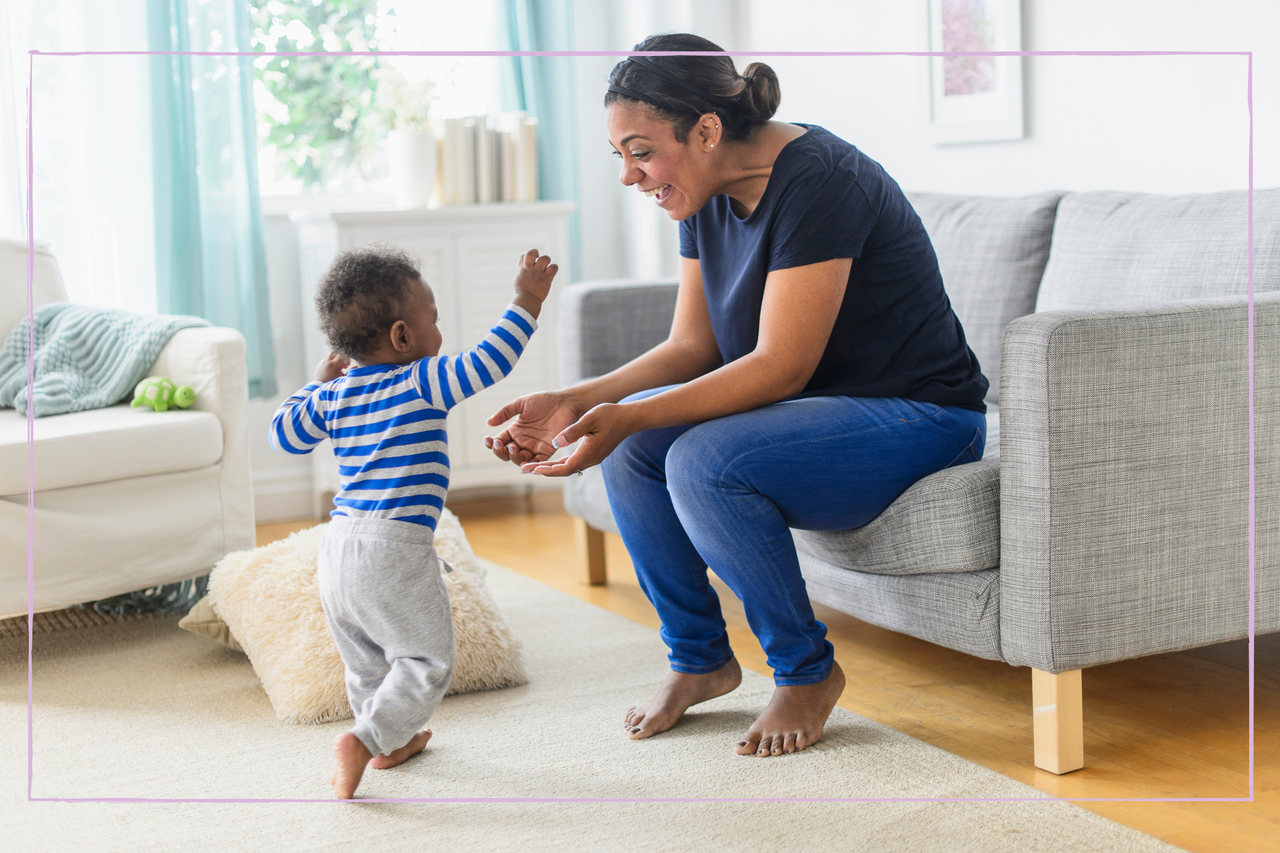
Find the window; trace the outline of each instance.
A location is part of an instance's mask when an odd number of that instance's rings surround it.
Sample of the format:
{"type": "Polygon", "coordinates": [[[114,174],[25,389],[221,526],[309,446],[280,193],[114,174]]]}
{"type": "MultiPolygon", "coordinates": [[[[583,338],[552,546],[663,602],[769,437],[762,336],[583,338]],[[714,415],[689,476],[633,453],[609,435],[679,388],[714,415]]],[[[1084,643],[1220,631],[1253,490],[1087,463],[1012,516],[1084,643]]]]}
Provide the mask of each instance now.
{"type": "MultiPolygon", "coordinates": [[[[379,91],[403,82],[415,97],[430,90],[432,118],[495,112],[500,109],[501,57],[348,56],[264,56],[256,60],[255,102],[258,115],[260,188],[264,195],[387,191],[385,90],[380,100],[379,91]]],[[[253,4],[254,49],[264,52],[347,51],[489,51],[502,49],[498,0],[405,2],[390,0],[269,0],[253,4]]]]}

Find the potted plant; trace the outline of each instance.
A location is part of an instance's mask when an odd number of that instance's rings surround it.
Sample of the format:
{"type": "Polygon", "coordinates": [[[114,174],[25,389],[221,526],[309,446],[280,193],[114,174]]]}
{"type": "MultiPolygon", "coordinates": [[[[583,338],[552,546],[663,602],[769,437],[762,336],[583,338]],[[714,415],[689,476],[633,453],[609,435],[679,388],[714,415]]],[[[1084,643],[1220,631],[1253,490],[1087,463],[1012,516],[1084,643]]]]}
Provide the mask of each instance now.
{"type": "Polygon", "coordinates": [[[427,207],[432,203],[437,174],[437,139],[430,125],[430,105],[435,95],[435,83],[429,80],[411,80],[398,69],[385,65],[379,67],[376,104],[388,127],[388,165],[391,182],[398,206],[402,208],[427,207]]]}

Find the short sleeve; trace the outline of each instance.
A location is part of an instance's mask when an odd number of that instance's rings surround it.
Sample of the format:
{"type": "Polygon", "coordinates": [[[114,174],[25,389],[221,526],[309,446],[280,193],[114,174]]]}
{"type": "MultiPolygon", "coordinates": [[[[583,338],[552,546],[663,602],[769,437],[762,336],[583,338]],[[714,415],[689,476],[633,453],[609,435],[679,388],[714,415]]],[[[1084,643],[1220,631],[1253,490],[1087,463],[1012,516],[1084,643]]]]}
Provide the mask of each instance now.
{"type": "Polygon", "coordinates": [[[696,224],[697,214],[679,222],[679,237],[680,245],[679,252],[682,257],[693,259],[699,259],[696,224]]]}
{"type": "Polygon", "coordinates": [[[792,182],[785,198],[781,199],[770,237],[769,271],[797,267],[839,258],[859,258],[868,236],[877,222],[878,215],[852,174],[841,167],[828,172],[792,182]]]}

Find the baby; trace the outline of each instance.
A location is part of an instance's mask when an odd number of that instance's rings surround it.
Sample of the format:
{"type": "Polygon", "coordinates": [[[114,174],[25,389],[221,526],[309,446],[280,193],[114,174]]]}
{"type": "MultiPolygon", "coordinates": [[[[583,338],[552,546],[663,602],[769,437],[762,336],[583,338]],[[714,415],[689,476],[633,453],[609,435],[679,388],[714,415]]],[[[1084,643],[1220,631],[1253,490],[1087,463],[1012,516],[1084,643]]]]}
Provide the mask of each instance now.
{"type": "Polygon", "coordinates": [[[336,798],[351,799],[366,767],[389,768],[422,751],[433,732],[423,728],[446,692],[453,672],[455,649],[450,604],[440,571],[450,571],[433,550],[433,538],[449,484],[445,417],[449,409],[507,375],[525,349],[558,267],[532,249],[519,258],[513,301],[479,346],[458,356],[439,356],[442,340],[434,294],[421,277],[414,261],[401,251],[376,246],[349,250],[336,258],[315,296],[319,322],[332,350],[317,366],[313,381],[283,403],[273,418],[270,439],[275,450],[305,454],[327,437],[332,439],[343,485],[318,557],[317,578],[323,610],[344,664],[347,692],[356,720],[351,730],[335,739],[336,769],[331,779],[336,798]]]}

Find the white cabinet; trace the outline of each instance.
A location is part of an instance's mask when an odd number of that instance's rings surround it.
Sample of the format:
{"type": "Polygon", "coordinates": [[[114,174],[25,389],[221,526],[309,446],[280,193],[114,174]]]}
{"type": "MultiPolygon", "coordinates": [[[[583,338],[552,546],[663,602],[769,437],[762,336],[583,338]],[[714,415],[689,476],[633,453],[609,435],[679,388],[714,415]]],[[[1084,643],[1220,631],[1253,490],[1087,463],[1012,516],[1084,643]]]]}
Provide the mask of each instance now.
{"type": "MultiPolygon", "coordinates": [[[[557,292],[572,279],[568,255],[567,219],[574,207],[570,201],[459,206],[428,210],[293,215],[298,232],[303,323],[307,364],[314,366],[329,349],[315,322],[314,298],[316,286],[338,251],[374,242],[390,243],[419,259],[423,277],[435,293],[444,340],[442,353],[457,354],[477,344],[495,323],[514,295],[513,283],[518,257],[532,247],[550,256],[560,267],[550,297],[539,314],[539,329],[511,375],[452,409],[448,419],[452,490],[529,482],[514,465],[498,461],[483,445],[482,437],[495,431],[485,421],[506,402],[524,394],[556,386],[555,322],[557,292]]],[[[323,509],[323,496],[340,489],[336,463],[327,441],[313,452],[313,488],[319,509],[323,509]]]]}

